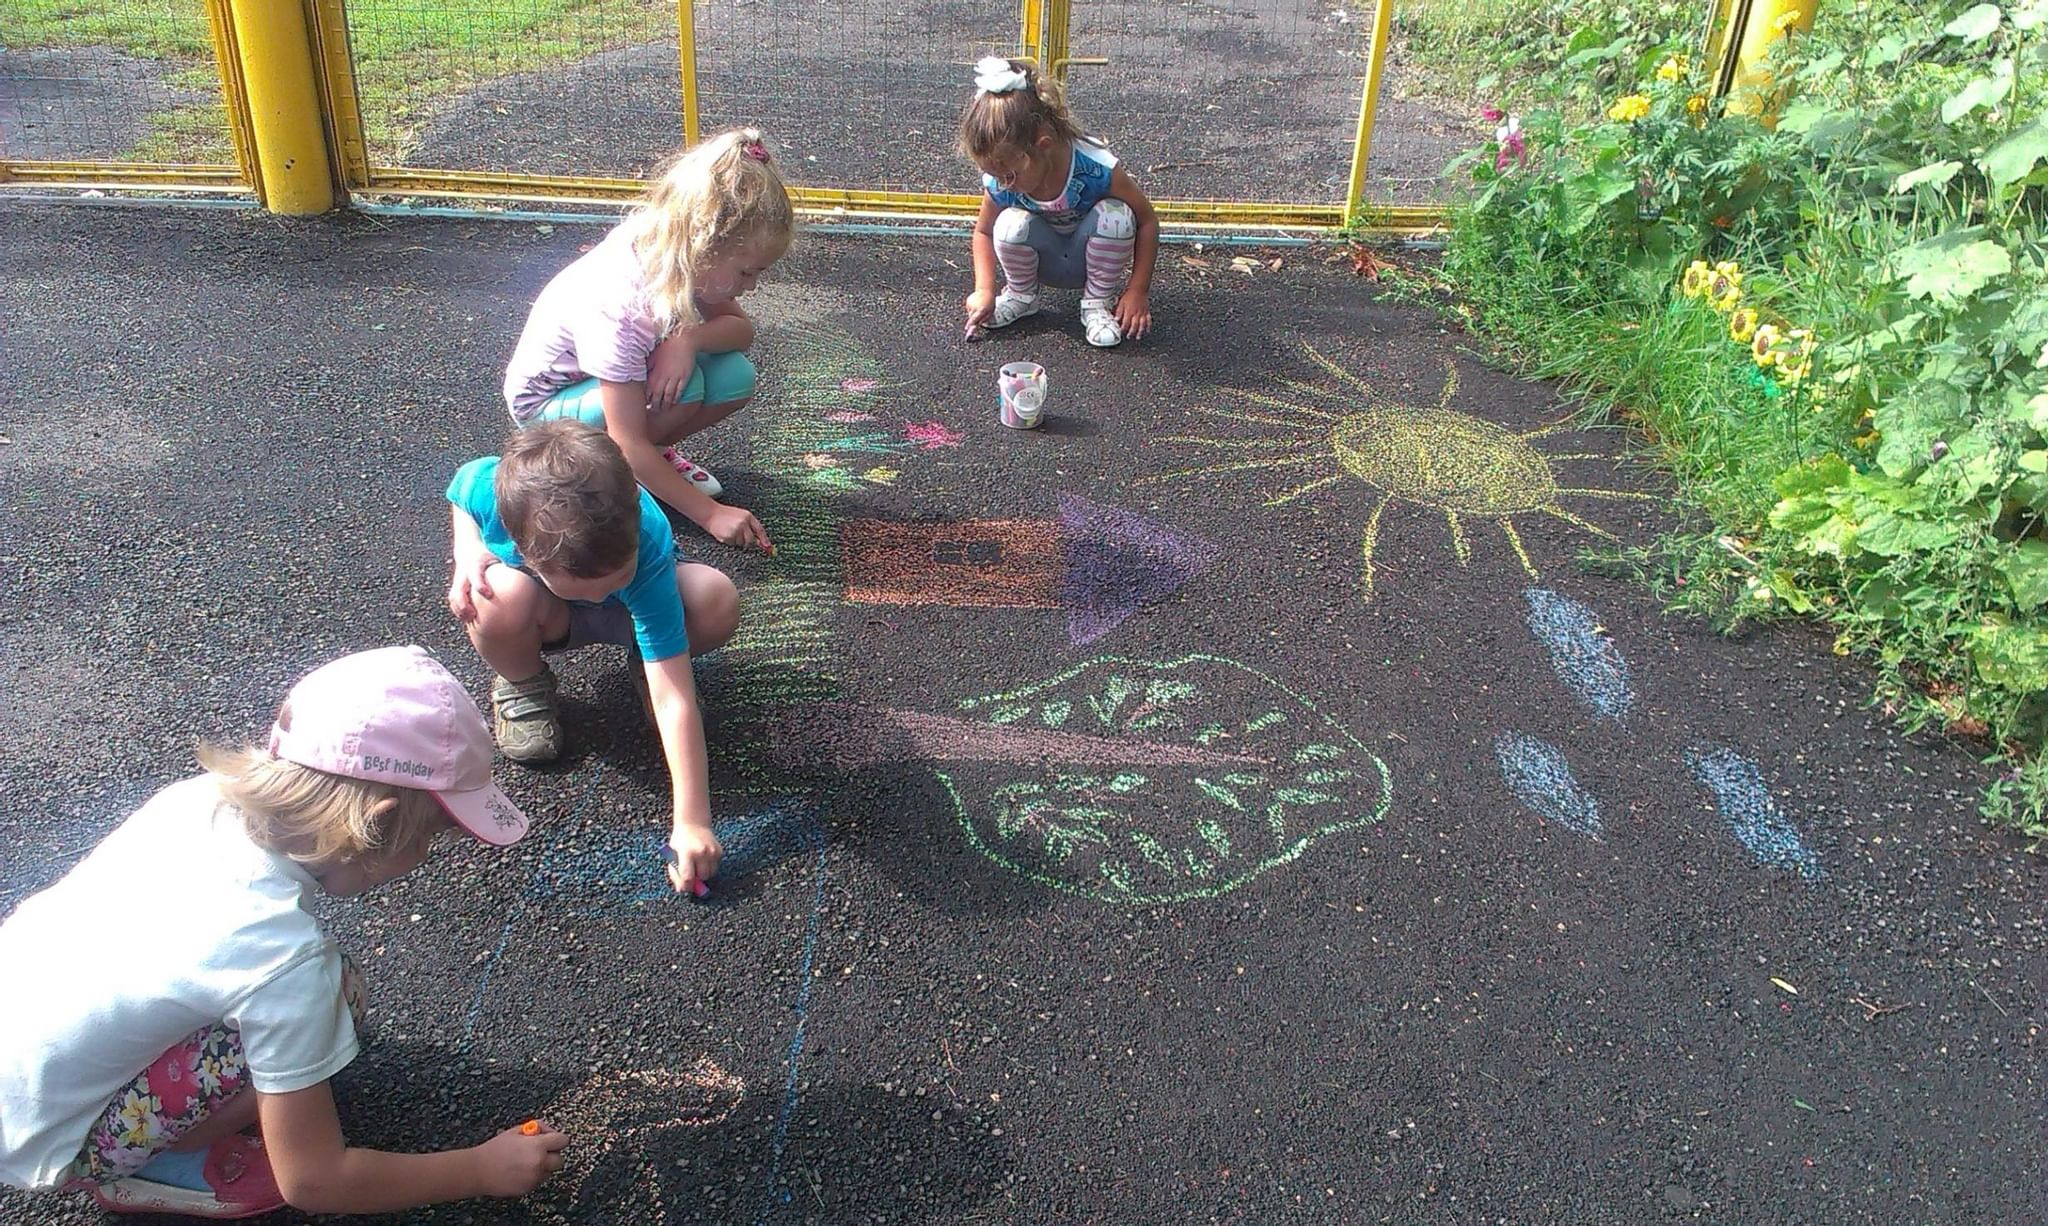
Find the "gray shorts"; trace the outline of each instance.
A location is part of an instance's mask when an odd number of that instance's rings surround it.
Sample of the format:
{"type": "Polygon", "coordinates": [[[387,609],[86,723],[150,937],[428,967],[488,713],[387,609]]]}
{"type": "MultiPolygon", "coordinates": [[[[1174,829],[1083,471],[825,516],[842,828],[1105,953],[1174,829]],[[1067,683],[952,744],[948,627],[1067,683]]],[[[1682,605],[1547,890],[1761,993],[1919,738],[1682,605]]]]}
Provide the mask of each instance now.
{"type": "Polygon", "coordinates": [[[557,654],[599,643],[610,644],[630,649],[637,657],[638,643],[631,613],[622,602],[615,598],[601,602],[567,601],[569,613],[568,631],[561,639],[541,645],[543,654],[557,654]]]}

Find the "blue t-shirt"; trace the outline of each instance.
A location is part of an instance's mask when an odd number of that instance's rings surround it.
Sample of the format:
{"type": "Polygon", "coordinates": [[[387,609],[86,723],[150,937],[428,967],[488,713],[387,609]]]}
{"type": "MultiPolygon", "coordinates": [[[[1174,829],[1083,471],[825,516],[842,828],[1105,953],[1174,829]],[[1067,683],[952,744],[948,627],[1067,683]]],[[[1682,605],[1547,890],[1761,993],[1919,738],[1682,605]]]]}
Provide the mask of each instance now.
{"type": "Polygon", "coordinates": [[[1070,175],[1062,194],[1054,201],[1039,201],[1023,193],[1001,190],[993,176],[984,175],[984,187],[989,196],[1002,208],[1017,207],[1042,216],[1053,228],[1065,231],[1075,228],[1086,213],[1110,194],[1113,172],[1118,160],[1107,148],[1084,140],[1076,140],[1073,145],[1070,175]]]}
{"type": "MultiPolygon", "coordinates": [[[[606,601],[622,603],[631,615],[642,659],[653,662],[684,654],[689,650],[683,605],[677,585],[675,542],[669,521],[652,496],[642,487],[638,492],[641,514],[636,568],[629,583],[606,601]]],[[[475,459],[458,470],[447,489],[448,500],[476,522],[485,545],[501,562],[517,568],[524,561],[498,513],[495,477],[500,461],[497,456],[475,459]]]]}

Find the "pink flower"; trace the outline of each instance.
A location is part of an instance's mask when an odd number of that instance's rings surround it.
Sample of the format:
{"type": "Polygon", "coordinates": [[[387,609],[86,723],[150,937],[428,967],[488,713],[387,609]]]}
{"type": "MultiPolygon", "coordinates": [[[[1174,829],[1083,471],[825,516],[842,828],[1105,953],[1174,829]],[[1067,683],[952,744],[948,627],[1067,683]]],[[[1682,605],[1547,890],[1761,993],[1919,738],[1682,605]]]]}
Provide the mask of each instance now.
{"type": "Polygon", "coordinates": [[[919,444],[925,449],[934,449],[959,446],[962,440],[961,435],[936,420],[909,425],[905,430],[905,436],[908,441],[919,444]]]}
{"type": "Polygon", "coordinates": [[[1505,118],[1506,113],[1498,107],[1489,105],[1482,108],[1481,115],[1485,121],[1498,124],[1505,118]]]}
{"type": "Polygon", "coordinates": [[[183,1115],[197,1094],[190,1067],[191,1052],[182,1044],[163,1055],[149,1070],[149,1089],[158,1098],[163,1116],[175,1119],[183,1115]]]}
{"type": "Polygon", "coordinates": [[[1518,165],[1525,166],[1528,159],[1526,140],[1521,130],[1518,116],[1507,116],[1504,122],[1496,129],[1495,138],[1499,146],[1495,164],[1496,173],[1504,172],[1511,160],[1518,165]]]}

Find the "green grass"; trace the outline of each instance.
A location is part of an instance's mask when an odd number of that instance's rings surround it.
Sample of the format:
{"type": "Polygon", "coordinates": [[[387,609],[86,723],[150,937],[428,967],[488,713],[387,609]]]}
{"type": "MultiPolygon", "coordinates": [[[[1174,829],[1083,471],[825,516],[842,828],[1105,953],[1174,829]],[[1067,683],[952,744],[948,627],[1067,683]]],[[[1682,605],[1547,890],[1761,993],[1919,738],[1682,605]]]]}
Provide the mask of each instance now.
{"type": "MultiPolygon", "coordinates": [[[[673,0],[444,0],[431,9],[423,0],[351,0],[347,7],[365,135],[374,159],[399,163],[412,152],[420,128],[444,102],[496,77],[546,69],[628,44],[676,38],[673,0]]],[[[22,49],[101,46],[172,65],[171,87],[213,95],[220,90],[207,23],[199,0],[0,0],[0,46],[22,49]]],[[[223,162],[233,160],[224,109],[217,103],[167,108],[150,116],[151,130],[128,156],[136,160],[223,162]]]]}

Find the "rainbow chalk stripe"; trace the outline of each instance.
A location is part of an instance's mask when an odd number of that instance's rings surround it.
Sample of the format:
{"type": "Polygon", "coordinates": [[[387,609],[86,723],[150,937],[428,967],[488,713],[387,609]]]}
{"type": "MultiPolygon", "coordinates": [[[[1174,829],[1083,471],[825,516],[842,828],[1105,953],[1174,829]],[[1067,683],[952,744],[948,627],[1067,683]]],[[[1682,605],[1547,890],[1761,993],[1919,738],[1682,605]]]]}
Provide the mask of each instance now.
{"type": "Polygon", "coordinates": [[[1019,429],[1034,429],[1041,421],[1046,393],[1046,372],[1042,366],[1028,362],[1015,362],[1004,365],[1000,370],[998,381],[1000,421],[1007,427],[1019,429]]]}

